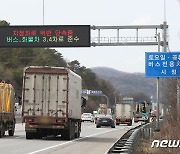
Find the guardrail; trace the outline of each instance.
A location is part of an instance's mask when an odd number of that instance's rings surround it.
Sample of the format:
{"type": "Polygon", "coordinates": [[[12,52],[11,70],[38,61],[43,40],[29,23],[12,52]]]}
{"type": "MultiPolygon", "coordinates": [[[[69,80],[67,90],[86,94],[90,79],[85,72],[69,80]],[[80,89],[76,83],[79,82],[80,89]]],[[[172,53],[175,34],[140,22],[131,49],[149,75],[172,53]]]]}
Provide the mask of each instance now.
{"type": "Polygon", "coordinates": [[[143,138],[147,139],[152,137],[154,129],[155,129],[155,122],[151,122],[153,123],[149,123],[141,125],[132,129],[131,129],[122,136],[109,150],[107,154],[116,154],[118,153],[123,154],[134,154],[135,147],[136,147],[139,142],[140,139],[143,138]]]}

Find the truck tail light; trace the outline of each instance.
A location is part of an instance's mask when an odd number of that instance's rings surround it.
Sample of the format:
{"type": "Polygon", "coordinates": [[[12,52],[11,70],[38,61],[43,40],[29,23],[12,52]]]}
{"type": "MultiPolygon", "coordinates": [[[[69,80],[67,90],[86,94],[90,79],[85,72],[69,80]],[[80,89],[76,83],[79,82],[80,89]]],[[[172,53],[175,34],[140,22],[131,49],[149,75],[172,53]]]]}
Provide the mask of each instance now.
{"type": "Polygon", "coordinates": [[[34,119],[29,118],[25,120],[27,121],[25,122],[34,122],[34,119]]]}

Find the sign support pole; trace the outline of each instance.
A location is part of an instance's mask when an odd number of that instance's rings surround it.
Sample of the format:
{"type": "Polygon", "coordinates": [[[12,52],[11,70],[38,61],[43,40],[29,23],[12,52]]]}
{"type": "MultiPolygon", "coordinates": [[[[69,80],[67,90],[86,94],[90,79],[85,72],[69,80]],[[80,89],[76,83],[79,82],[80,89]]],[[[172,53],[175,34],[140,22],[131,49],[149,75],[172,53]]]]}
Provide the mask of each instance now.
{"type": "Polygon", "coordinates": [[[179,121],[180,119],[180,84],[179,86],[180,82],[178,77],[177,79],[177,121],[179,121]]]}
{"type": "MultiPolygon", "coordinates": [[[[166,120],[167,110],[167,100],[165,98],[165,87],[167,87],[167,81],[168,83],[167,79],[162,79],[162,82],[163,86],[162,84],[163,92],[162,90],[163,105],[163,115],[166,120]]],[[[167,52],[167,23],[165,20],[163,23],[163,50],[161,51],[166,52],[167,52]]]]}
{"type": "MultiPolygon", "coordinates": [[[[159,120],[159,102],[160,104],[159,97],[159,76],[157,79],[157,114],[156,125],[156,129],[154,130],[159,131],[160,131],[159,120]]],[[[158,52],[160,52],[160,33],[157,34],[158,40],[158,52]]]]}

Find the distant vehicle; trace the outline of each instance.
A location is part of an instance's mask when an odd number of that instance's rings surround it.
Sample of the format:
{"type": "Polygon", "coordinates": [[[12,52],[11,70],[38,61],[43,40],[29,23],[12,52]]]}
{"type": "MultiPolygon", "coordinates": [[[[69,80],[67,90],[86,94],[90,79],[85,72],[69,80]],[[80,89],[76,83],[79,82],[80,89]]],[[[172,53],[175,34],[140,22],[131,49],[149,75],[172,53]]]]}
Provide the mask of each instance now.
{"type": "Polygon", "coordinates": [[[99,113],[97,111],[93,111],[93,115],[94,117],[99,113]]]}
{"type": "Polygon", "coordinates": [[[102,126],[112,126],[110,127],[115,128],[115,123],[112,116],[111,115],[107,115],[101,114],[103,115],[98,115],[96,123],[96,128],[100,128],[102,126]]]}
{"type": "Polygon", "coordinates": [[[116,121],[116,125],[123,124],[128,124],[126,125],[130,126],[132,125],[133,113],[133,98],[129,97],[124,97],[121,103],[117,104],[116,103],[115,109],[116,121]]]}
{"type": "Polygon", "coordinates": [[[151,107],[152,107],[148,102],[144,101],[136,103],[136,109],[134,115],[134,122],[142,121],[149,122],[151,111],[151,107]]]}
{"type": "Polygon", "coordinates": [[[132,107],[131,103],[122,103],[120,104],[116,104],[116,125],[123,124],[128,124],[126,125],[130,126],[132,125],[133,113],[132,107]]]}
{"type": "Polygon", "coordinates": [[[99,104],[99,108],[98,109],[97,114],[111,114],[111,109],[107,108],[107,104],[99,104]]]}
{"type": "Polygon", "coordinates": [[[10,84],[2,82],[0,82],[0,138],[4,136],[5,135],[5,131],[8,131],[9,136],[13,136],[14,135],[15,125],[15,112],[14,114],[15,106],[15,94],[13,86],[10,84]]]}
{"type": "Polygon", "coordinates": [[[53,136],[61,135],[62,139],[69,140],[80,137],[81,127],[81,109],[83,108],[84,100],[82,101],[81,93],[82,89],[82,82],[81,77],[70,70],[70,69],[62,67],[57,67],[35,66],[29,66],[24,69],[23,86],[23,99],[22,97],[23,105],[22,110],[23,122],[25,122],[26,139],[40,138],[45,137],[49,135],[55,135],[53,136]]]}
{"type": "Polygon", "coordinates": [[[82,122],[87,121],[94,122],[94,117],[92,113],[83,113],[81,116],[81,118],[82,122]]]}

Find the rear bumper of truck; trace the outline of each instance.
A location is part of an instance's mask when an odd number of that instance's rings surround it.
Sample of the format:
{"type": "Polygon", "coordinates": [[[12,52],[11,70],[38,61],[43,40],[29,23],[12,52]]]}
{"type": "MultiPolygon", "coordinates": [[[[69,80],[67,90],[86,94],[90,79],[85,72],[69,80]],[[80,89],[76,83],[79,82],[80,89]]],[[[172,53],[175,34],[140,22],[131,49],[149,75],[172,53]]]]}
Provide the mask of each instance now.
{"type": "Polygon", "coordinates": [[[134,121],[136,122],[141,121],[148,121],[148,118],[138,117],[134,117],[134,121]]]}
{"type": "MultiPolygon", "coordinates": [[[[26,124],[25,127],[25,131],[28,132],[37,132],[39,130],[53,130],[51,129],[55,130],[68,129],[69,127],[68,120],[65,118],[48,117],[36,117],[28,116],[23,118],[23,122],[27,123],[26,124]]],[[[81,119],[77,119],[75,120],[81,122],[81,119]]]]}
{"type": "Polygon", "coordinates": [[[66,128],[65,125],[67,124],[38,124],[30,123],[26,123],[25,127],[25,131],[28,132],[35,132],[39,129],[65,129],[66,128]]]}
{"type": "Polygon", "coordinates": [[[14,113],[0,113],[0,130],[4,129],[6,132],[6,130],[10,130],[14,129],[15,125],[15,121],[16,123],[15,118],[15,117],[14,113]]]}
{"type": "Polygon", "coordinates": [[[65,129],[67,126],[67,120],[64,118],[48,117],[36,117],[28,116],[23,118],[23,122],[25,122],[26,123],[25,128],[26,131],[36,131],[38,129],[65,129]]]}
{"type": "Polygon", "coordinates": [[[123,119],[125,118],[121,119],[122,118],[116,118],[116,125],[123,124],[128,124],[132,123],[132,119],[128,118],[123,119]]]}

